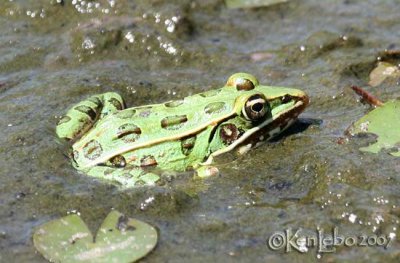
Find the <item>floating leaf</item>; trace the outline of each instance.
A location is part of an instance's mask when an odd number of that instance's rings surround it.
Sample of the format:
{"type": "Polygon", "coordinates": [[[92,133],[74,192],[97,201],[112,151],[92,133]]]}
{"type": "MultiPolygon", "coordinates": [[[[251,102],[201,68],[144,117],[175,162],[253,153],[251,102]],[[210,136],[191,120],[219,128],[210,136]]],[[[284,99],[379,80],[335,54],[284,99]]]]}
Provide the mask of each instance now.
{"type": "Polygon", "coordinates": [[[40,226],[35,232],[33,236],[33,241],[36,248],[46,259],[52,262],[133,262],[143,257],[151,251],[155,246],[157,242],[157,231],[151,226],[146,223],[133,219],[127,217],[117,211],[111,211],[103,222],[94,240],[87,226],[78,215],[74,214],[48,222],[40,226]]]}
{"type": "Polygon", "coordinates": [[[290,0],[225,0],[225,2],[228,8],[252,8],[256,7],[269,6],[275,4],[288,2],[290,0]]]}
{"type": "Polygon", "coordinates": [[[392,64],[385,62],[380,62],[376,65],[378,66],[372,70],[370,74],[370,78],[369,85],[373,87],[380,85],[386,78],[390,77],[394,78],[396,77],[400,77],[400,71],[398,67],[392,64]]]}
{"type": "Polygon", "coordinates": [[[360,150],[375,153],[377,153],[383,149],[390,149],[392,156],[400,156],[399,146],[400,142],[400,100],[387,101],[383,106],[378,107],[367,114],[354,123],[349,129],[350,134],[367,133],[372,133],[377,135],[377,140],[368,146],[360,148],[360,150]]]}

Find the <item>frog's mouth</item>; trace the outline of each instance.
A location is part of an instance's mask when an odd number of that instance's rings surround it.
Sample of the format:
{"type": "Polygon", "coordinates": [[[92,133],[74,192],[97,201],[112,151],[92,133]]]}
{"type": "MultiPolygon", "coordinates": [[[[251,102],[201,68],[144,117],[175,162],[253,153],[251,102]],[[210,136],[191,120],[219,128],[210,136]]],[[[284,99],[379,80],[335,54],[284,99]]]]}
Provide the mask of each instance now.
{"type": "Polygon", "coordinates": [[[293,124],[297,119],[298,115],[303,112],[309,103],[309,98],[304,92],[299,95],[297,96],[291,96],[287,103],[283,103],[273,108],[272,113],[272,117],[262,122],[255,127],[247,131],[234,142],[232,144],[225,148],[212,153],[204,164],[211,164],[214,157],[237,148],[238,153],[242,154],[253,148],[258,146],[270,139],[281,133],[293,124]]]}

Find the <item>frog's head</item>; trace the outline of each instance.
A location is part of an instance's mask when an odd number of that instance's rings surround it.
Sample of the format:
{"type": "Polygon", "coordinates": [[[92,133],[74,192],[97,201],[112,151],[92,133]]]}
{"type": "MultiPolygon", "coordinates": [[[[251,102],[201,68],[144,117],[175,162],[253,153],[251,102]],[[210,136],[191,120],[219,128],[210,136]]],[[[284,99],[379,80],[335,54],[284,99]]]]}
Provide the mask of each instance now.
{"type": "Polygon", "coordinates": [[[235,105],[236,114],[254,123],[253,128],[245,132],[240,140],[239,144],[245,144],[253,146],[259,141],[269,139],[279,134],[288,127],[296,120],[298,115],[305,109],[309,102],[308,96],[301,90],[291,88],[267,86],[260,85],[258,80],[252,75],[245,73],[236,73],[229,78],[224,88],[233,88],[242,93],[236,98],[235,105]]]}

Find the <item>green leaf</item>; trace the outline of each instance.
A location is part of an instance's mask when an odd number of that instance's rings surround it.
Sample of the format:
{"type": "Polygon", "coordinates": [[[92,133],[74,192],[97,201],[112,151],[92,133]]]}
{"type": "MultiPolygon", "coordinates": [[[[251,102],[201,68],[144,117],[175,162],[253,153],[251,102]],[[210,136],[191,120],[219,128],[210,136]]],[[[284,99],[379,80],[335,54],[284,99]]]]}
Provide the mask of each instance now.
{"type": "Polygon", "coordinates": [[[377,141],[369,145],[370,146],[360,148],[360,150],[375,153],[377,153],[383,149],[391,149],[391,154],[394,156],[400,156],[399,146],[400,142],[400,100],[393,100],[385,103],[384,105],[373,110],[354,123],[349,129],[350,134],[367,133],[372,133],[377,135],[377,141]]]}
{"type": "Polygon", "coordinates": [[[256,7],[269,6],[274,4],[287,2],[290,0],[225,0],[225,2],[228,8],[252,8],[256,7]]]}
{"type": "Polygon", "coordinates": [[[87,226],[78,215],[74,214],[59,219],[53,220],[42,225],[36,230],[33,236],[34,247],[48,260],[52,262],[133,262],[145,256],[154,248],[157,243],[157,231],[150,225],[141,221],[129,218],[117,211],[112,211],[108,215],[99,229],[95,239],[93,237],[87,226]]]}

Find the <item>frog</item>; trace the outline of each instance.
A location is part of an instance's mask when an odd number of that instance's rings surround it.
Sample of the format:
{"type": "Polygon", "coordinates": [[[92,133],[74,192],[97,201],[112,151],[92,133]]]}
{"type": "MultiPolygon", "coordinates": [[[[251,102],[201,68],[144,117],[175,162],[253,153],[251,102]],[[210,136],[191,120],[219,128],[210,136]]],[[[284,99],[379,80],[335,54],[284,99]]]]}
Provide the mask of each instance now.
{"type": "Polygon", "coordinates": [[[103,180],[108,180],[123,187],[131,187],[157,184],[160,180],[163,172],[180,172],[194,170],[197,177],[208,177],[219,173],[218,168],[213,165],[215,157],[228,152],[235,152],[240,155],[244,154],[252,148],[257,147],[280,134],[293,124],[309,103],[309,97],[304,91],[295,88],[261,85],[256,77],[248,73],[239,72],[230,76],[223,87],[209,90],[180,99],[161,103],[127,108],[122,97],[117,92],[110,92],[94,95],[72,106],[56,125],[56,133],[59,138],[70,142],[70,156],[72,164],[76,169],[85,174],[103,180]]]}

